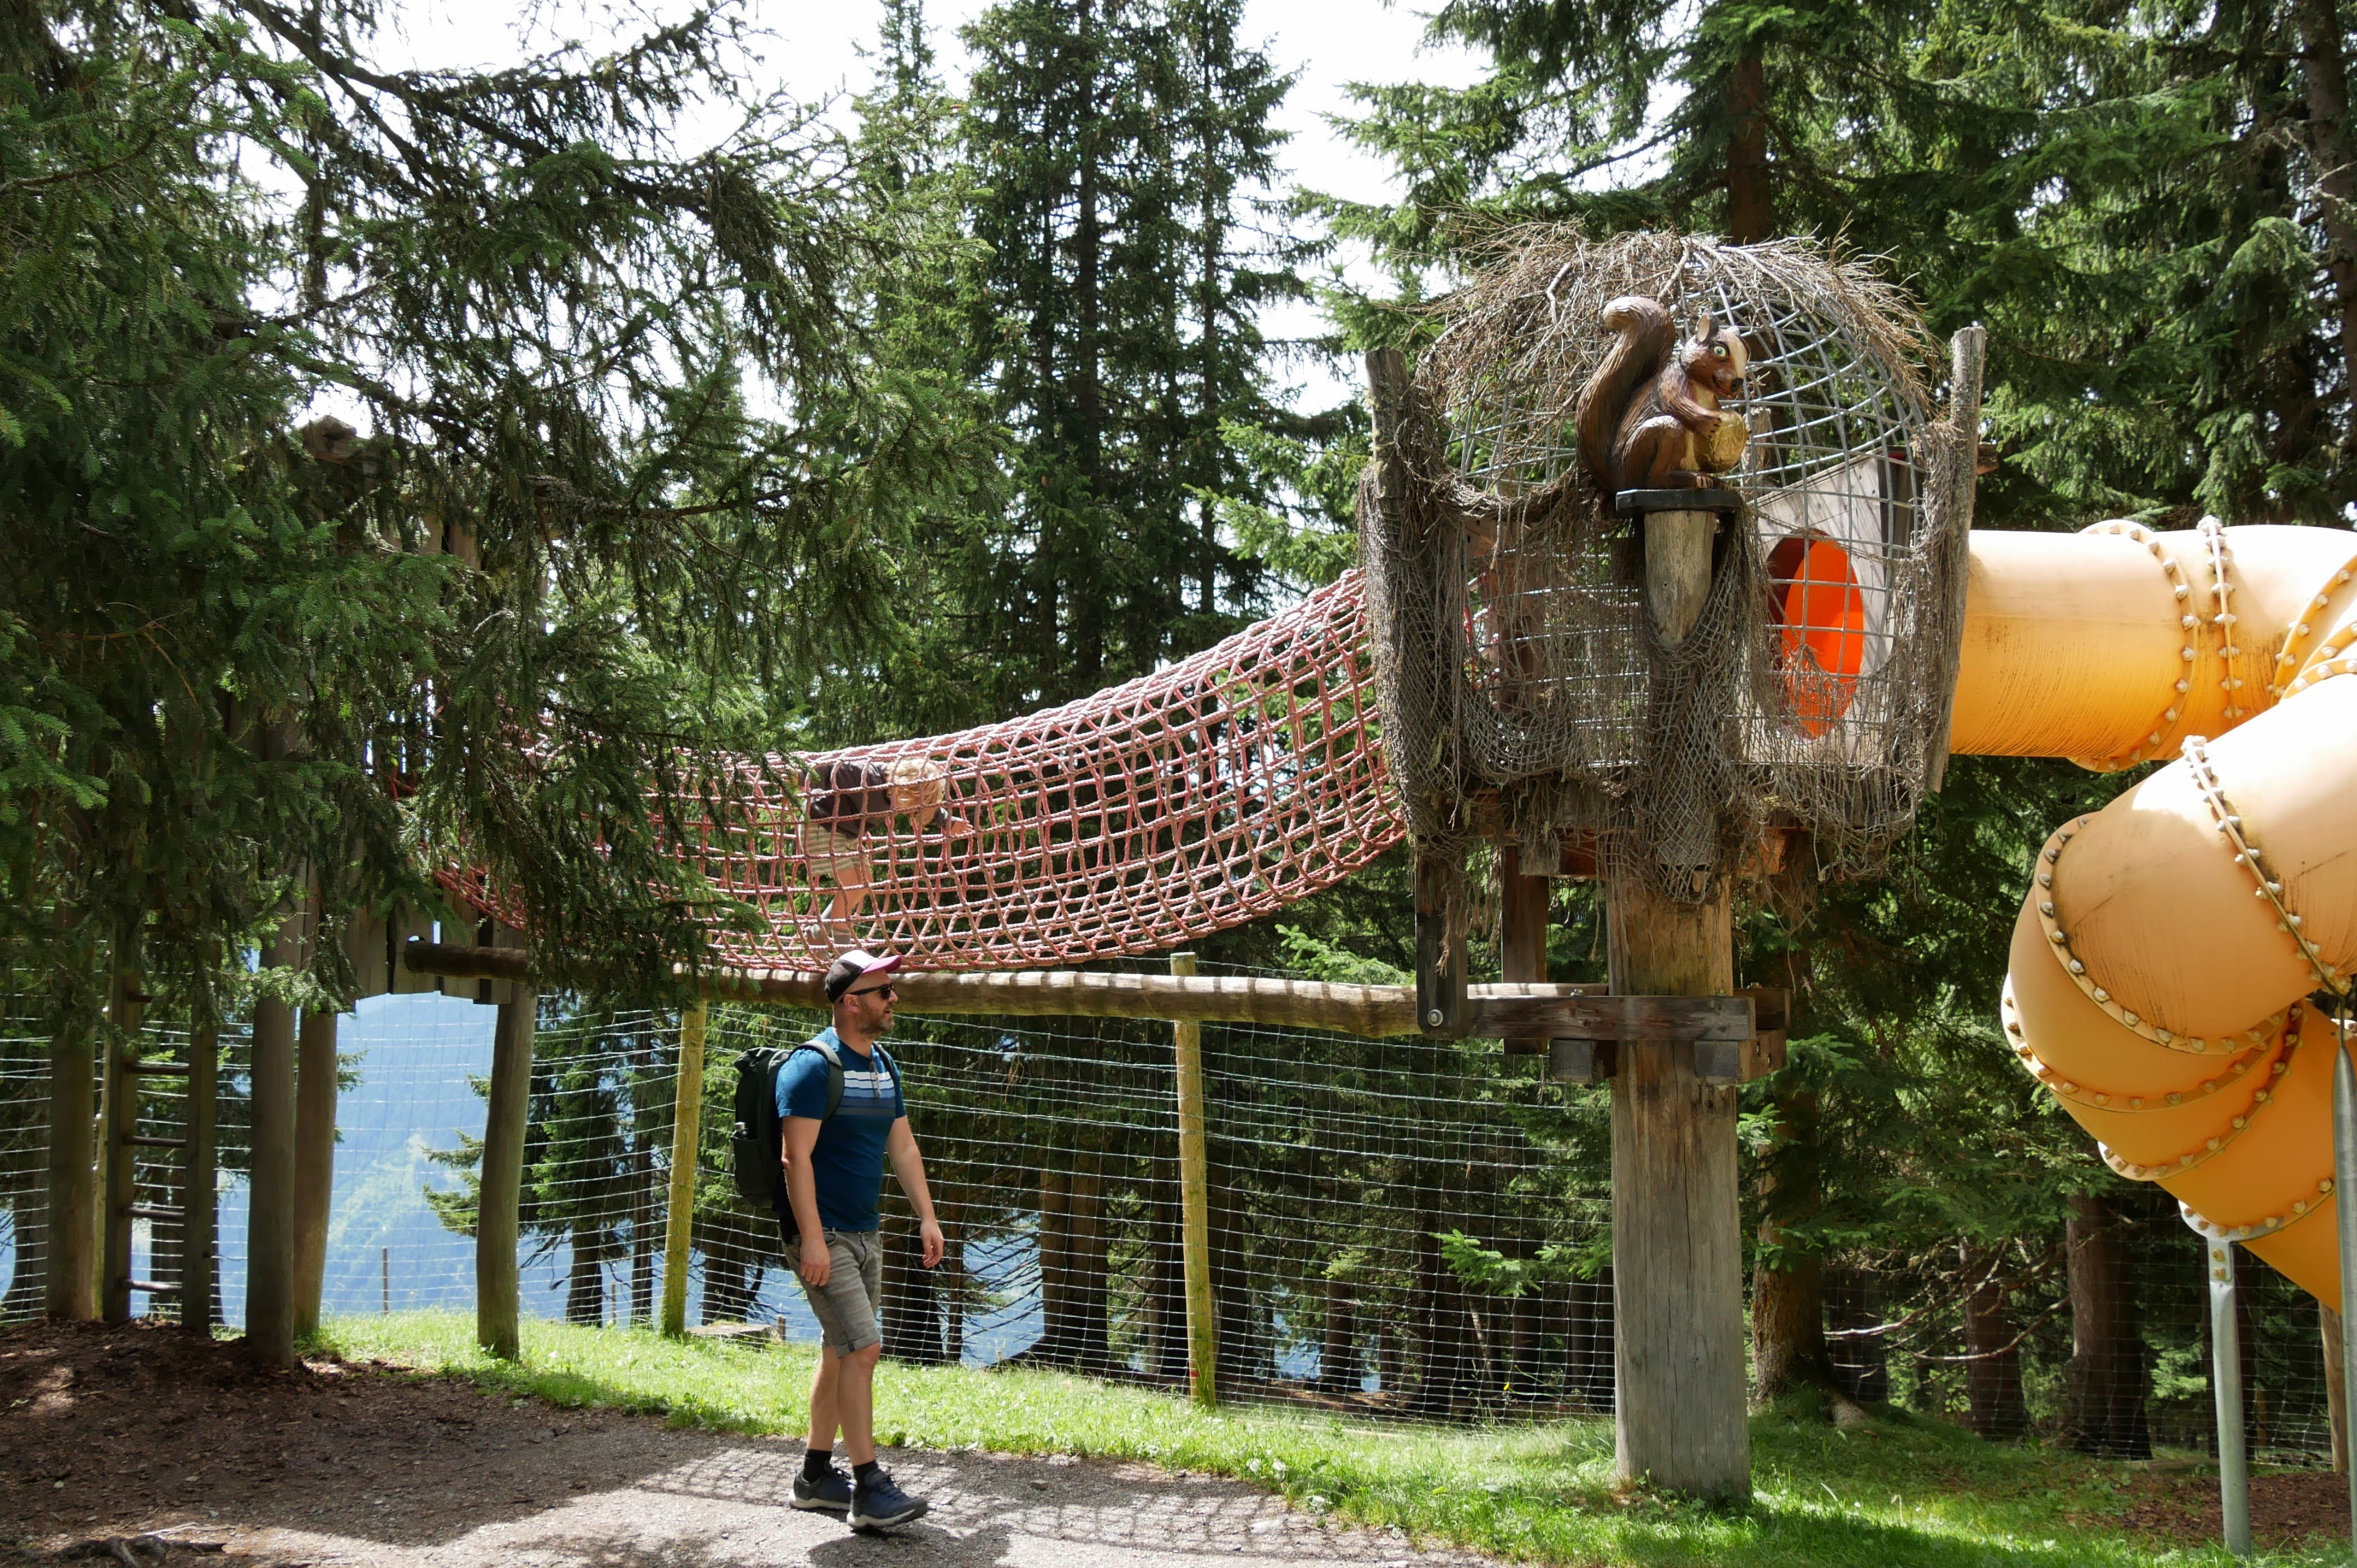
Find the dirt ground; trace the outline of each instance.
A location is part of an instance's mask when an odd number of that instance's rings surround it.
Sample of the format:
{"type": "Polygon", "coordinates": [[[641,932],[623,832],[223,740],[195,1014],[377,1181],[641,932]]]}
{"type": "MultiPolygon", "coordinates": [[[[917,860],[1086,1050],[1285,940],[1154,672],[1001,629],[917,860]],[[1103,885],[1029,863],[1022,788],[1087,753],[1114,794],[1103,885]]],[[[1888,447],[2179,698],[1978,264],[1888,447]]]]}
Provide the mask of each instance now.
{"type": "MultiPolygon", "coordinates": [[[[2317,1537],[2347,1538],[2350,1532],[2350,1494],[2348,1476],[2326,1470],[2261,1474],[2251,1480],[2250,1509],[2254,1542],[2261,1549],[2295,1547],[2317,1537]]],[[[2178,1542],[2216,1541],[2222,1526],[2215,1472],[2194,1471],[2188,1475],[2148,1475],[2141,1479],[2120,1522],[2137,1535],[2178,1542]]]]}
{"type": "Polygon", "coordinates": [[[829,1568],[889,1563],[907,1568],[1177,1568],[1209,1557],[1230,1563],[1328,1563],[1394,1568],[1477,1564],[1466,1554],[1418,1552],[1399,1536],[1329,1526],[1243,1485],[1134,1465],[908,1451],[883,1455],[901,1484],[934,1504],[929,1518],[889,1537],[853,1537],[839,1520],[788,1507],[800,1443],[667,1430],[653,1417],[566,1410],[368,1366],[316,1361],[298,1373],[260,1371],[229,1346],[207,1345],[166,1327],[75,1326],[0,1329],[0,1564],[111,1562],[433,1568],[697,1568],[803,1562],[829,1568]]]}

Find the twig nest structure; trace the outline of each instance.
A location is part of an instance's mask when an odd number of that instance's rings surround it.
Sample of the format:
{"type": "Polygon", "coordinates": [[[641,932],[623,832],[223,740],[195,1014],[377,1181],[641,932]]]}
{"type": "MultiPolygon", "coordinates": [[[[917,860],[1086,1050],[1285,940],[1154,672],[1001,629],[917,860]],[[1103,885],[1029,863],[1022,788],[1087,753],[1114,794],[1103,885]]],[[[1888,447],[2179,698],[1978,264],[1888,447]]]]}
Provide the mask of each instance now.
{"type": "Polygon", "coordinates": [[[1975,433],[1936,418],[1927,377],[1932,345],[1910,302],[1867,269],[1797,241],[1749,246],[1649,233],[1595,242],[1569,229],[1508,231],[1467,285],[1432,307],[1438,334],[1418,360],[1413,392],[1380,439],[1360,509],[1387,751],[1420,848],[1503,839],[1523,845],[1525,865],[1551,866],[1567,838],[1584,845],[1613,874],[1648,875],[1673,898],[1699,899],[1752,864],[1768,828],[1803,829],[1818,873],[1869,868],[1905,829],[1943,757],[1959,637],[1975,433]],[[1578,463],[1578,399],[1617,339],[1600,319],[1604,303],[1629,295],[1657,300],[1679,322],[1708,317],[1740,332],[1749,364],[1725,436],[1749,435],[1725,483],[1742,503],[1717,526],[1709,596],[1691,631],[1673,644],[1649,618],[1643,589],[1644,523],[1622,518],[1578,463]],[[1382,494],[1386,458],[1404,496],[1382,494]]]}

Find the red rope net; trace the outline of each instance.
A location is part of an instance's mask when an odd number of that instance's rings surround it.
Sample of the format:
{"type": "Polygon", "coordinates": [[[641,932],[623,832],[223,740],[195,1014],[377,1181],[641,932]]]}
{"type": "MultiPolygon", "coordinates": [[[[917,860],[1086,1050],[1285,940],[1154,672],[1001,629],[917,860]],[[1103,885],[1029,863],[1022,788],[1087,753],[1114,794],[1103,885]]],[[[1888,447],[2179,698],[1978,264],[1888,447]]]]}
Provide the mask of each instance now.
{"type": "Polygon", "coordinates": [[[749,967],[812,971],[854,941],[902,953],[911,968],[1016,968],[1160,951],[1272,912],[1339,882],[1399,841],[1405,829],[1379,746],[1360,576],[1355,571],[1297,605],[1171,667],[1063,706],[960,733],[770,760],[776,784],[754,780],[743,820],[701,822],[690,855],[719,890],[759,908],[766,931],[717,937],[721,962],[749,967]]]}

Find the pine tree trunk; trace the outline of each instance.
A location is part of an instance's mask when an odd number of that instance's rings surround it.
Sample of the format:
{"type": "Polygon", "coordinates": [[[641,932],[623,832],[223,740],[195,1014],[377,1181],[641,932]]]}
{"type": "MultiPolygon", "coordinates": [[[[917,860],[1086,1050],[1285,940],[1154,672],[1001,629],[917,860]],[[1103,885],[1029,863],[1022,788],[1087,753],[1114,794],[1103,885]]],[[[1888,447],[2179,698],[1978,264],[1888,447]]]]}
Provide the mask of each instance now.
{"type": "Polygon", "coordinates": [[[1470,1330],[1456,1275],[1448,1266],[1437,1236],[1445,1227],[1437,1215],[1426,1214],[1418,1218],[1417,1309],[1415,1316],[1421,1336],[1421,1371],[1414,1407],[1419,1414],[1438,1418],[1457,1413],[1466,1402],[1466,1388],[1473,1359],[1468,1340],[1470,1330]]]}
{"type": "Polygon", "coordinates": [[[2345,1375],[2342,1316],[2318,1303],[2319,1337],[2323,1361],[2333,1470],[2338,1473],[2348,1473],[2350,1458],[2348,1405],[2345,1375]]]}
{"type": "Polygon", "coordinates": [[[1726,100],[1728,130],[1726,173],[1727,235],[1737,244],[1758,243],[1774,235],[1773,196],[1768,154],[1767,93],[1763,58],[1757,41],[1749,45],[1730,71],[1726,100]]]}
{"type": "Polygon", "coordinates": [[[1069,1365],[1073,1353],[1074,1342],[1069,1286],[1070,1272],[1069,1245],[1071,1180],[1070,1172],[1058,1167],[1058,1157],[1051,1154],[1049,1163],[1039,1173],[1037,1243],[1040,1284],[1042,1332],[1035,1352],[1036,1359],[1049,1365],[1069,1365]]]}
{"type": "Polygon", "coordinates": [[[699,1228],[705,1256],[705,1286],[702,1306],[702,1320],[707,1325],[746,1321],[754,1292],[748,1283],[752,1259],[744,1219],[733,1212],[724,1212],[710,1225],[699,1228]]]}
{"type": "Polygon", "coordinates": [[[48,1211],[45,1230],[45,1311],[51,1319],[89,1319],[97,1316],[96,1094],[93,1016],[81,1003],[87,983],[81,976],[60,976],[59,989],[73,988],[59,1003],[60,1018],[50,1039],[47,1180],[48,1211]]]}
{"type": "MultiPolygon", "coordinates": [[[[1824,1332],[1825,1304],[1823,1259],[1818,1253],[1783,1247],[1781,1267],[1755,1264],[1751,1310],[1754,1401],[1764,1405],[1806,1390],[1840,1393],[1824,1332]]],[[[1818,1126],[1816,1095],[1806,1091],[1777,1097],[1778,1147],[1768,1157],[1760,1183],[1765,1210],[1757,1229],[1763,1260],[1785,1237],[1785,1220],[1814,1208],[1818,1126]]]]}
{"type": "Polygon", "coordinates": [[[2324,264],[2337,297],[2344,387],[2357,387],[2357,168],[2352,168],[2352,148],[2347,127],[2349,104],[2343,27],[2333,0],[2297,0],[2293,10],[2302,44],[2301,71],[2308,90],[2307,133],[2317,174],[2320,215],[2329,242],[2324,264]]]}
{"type": "Polygon", "coordinates": [[[2017,1326],[2007,1305],[2000,1253],[1964,1243],[1962,1251],[1962,1266],[1967,1287],[1963,1316],[1967,1362],[1966,1385],[1969,1426],[1979,1437],[1995,1440],[2019,1438],[2029,1428],[2021,1381],[2017,1326]]]}
{"type": "Polygon", "coordinates": [[[1081,1370],[1100,1375],[1109,1369],[1110,1358],[1109,1337],[1108,1240],[1106,1232],[1102,1151],[1093,1149],[1080,1152],[1070,1187],[1068,1270],[1068,1302],[1071,1317],[1072,1363],[1081,1370]]]}
{"type": "Polygon", "coordinates": [[[1360,1380],[1356,1349],[1355,1313],[1351,1284],[1346,1281],[1329,1274],[1325,1281],[1318,1386],[1320,1391],[1332,1395],[1348,1395],[1358,1391],[1360,1380]]]}
{"type": "Polygon", "coordinates": [[[1828,1271],[1824,1287],[1828,1349],[1836,1391],[1857,1404],[1888,1402],[1891,1396],[1887,1338],[1883,1334],[1854,1332],[1873,1328],[1879,1320],[1879,1305],[1875,1292],[1876,1277],[1860,1268],[1828,1271]],[[1833,1330],[1853,1331],[1837,1337],[1833,1330]]]}
{"type": "MultiPolygon", "coordinates": [[[[1832,1390],[1835,1384],[1824,1331],[1822,1261],[1813,1253],[1792,1257],[1789,1267],[1774,1271],[1762,1265],[1756,1268],[1751,1308],[1755,1401],[1764,1404],[1805,1389],[1832,1390]]],[[[1760,1240],[1773,1244],[1779,1232],[1771,1221],[1761,1221],[1760,1240]]]]}
{"type": "Polygon", "coordinates": [[[1189,1353],[1184,1269],[1184,1226],[1174,1148],[1167,1164],[1169,1175],[1157,1179],[1153,1228],[1154,1376],[1183,1386],[1188,1380],[1189,1353]]]}
{"type": "Polygon", "coordinates": [[[575,1226],[571,1240],[571,1255],[565,1321],[575,1325],[597,1326],[603,1325],[605,1300],[604,1263],[608,1253],[608,1234],[601,1226],[584,1224],[575,1226]]]}
{"type": "Polygon", "coordinates": [[[1592,1411],[1609,1414],[1615,1407],[1614,1303],[1611,1273],[1609,1266],[1595,1278],[1569,1282],[1569,1375],[1574,1394],[1592,1411]]]}
{"type": "Polygon", "coordinates": [[[2088,1194],[2072,1197],[2066,1235],[2067,1262],[2072,1325],[2072,1356],[2067,1370],[2063,1444],[2076,1451],[2111,1457],[2147,1458],[2151,1452],[2141,1334],[2120,1219],[2107,1200],[2088,1194]]]}

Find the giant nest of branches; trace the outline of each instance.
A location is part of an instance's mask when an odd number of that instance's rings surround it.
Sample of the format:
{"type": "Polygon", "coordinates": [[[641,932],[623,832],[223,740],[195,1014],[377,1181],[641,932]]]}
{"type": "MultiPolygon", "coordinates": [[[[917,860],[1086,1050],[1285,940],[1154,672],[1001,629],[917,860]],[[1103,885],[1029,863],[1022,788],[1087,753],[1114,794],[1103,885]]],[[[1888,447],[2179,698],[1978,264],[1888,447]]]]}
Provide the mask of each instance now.
{"type": "Polygon", "coordinates": [[[1385,743],[1419,849],[1455,865],[1480,841],[1519,844],[1525,871],[1552,869],[1566,844],[1682,902],[1702,899],[1763,865],[1762,842],[1804,846],[1792,867],[1815,876],[1872,869],[1904,830],[1943,762],[1961,622],[1978,391],[1969,388],[1964,429],[1935,416],[1927,379],[1933,346],[1910,301],[1866,265],[1798,240],[1748,246],[1651,232],[1599,241],[1555,226],[1508,230],[1494,241],[1464,286],[1430,306],[1437,329],[1405,396],[1377,396],[1378,453],[1359,498],[1385,743]],[[1723,479],[1744,504],[1717,532],[1712,587],[1697,625],[1674,647],[1655,630],[1644,604],[1642,525],[1620,517],[1579,464],[1574,419],[1582,391],[1616,340],[1599,318],[1606,301],[1631,294],[1656,299],[1682,324],[1704,311],[1741,331],[1751,360],[1738,411],[1752,431],[1741,466],[1723,479]]]}

